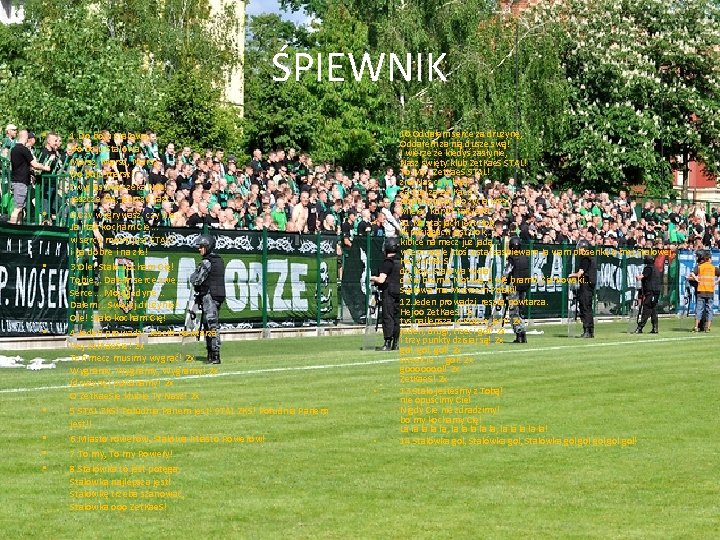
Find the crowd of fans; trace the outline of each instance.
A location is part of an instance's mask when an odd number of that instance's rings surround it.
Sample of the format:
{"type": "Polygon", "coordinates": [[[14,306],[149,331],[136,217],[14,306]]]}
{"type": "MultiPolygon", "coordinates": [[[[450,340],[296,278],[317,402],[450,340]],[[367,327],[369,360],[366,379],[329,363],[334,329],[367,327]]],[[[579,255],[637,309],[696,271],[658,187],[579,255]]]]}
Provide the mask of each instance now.
{"type": "MultiPolygon", "coordinates": [[[[341,235],[347,247],[355,236],[395,236],[403,229],[432,235],[479,234],[497,239],[517,235],[525,242],[574,244],[583,237],[594,245],[619,248],[682,247],[693,249],[704,247],[720,248],[719,208],[706,212],[704,204],[636,203],[625,190],[614,196],[586,190],[554,192],[549,186],[536,187],[491,181],[479,175],[446,177],[430,169],[393,171],[390,167],[375,176],[368,170],[347,171],[328,162],[315,164],[307,153],[278,149],[265,153],[256,148],[250,160],[243,163],[219,150],[200,152],[189,147],[177,149],[171,141],[161,150],[155,133],[92,133],[64,143],[56,133],[47,134],[43,145],[37,149],[34,134],[26,132],[19,144],[17,127],[10,124],[0,153],[12,163],[14,145],[23,144],[33,152],[34,164],[28,183],[43,189],[44,221],[53,222],[58,198],[68,195],[57,179],[64,174],[70,183],[92,182],[96,196],[95,222],[123,224],[141,222],[147,226],[198,227],[244,230],[264,230],[341,235]]],[[[17,179],[13,170],[13,187],[17,179]]]]}
{"type": "Polygon", "coordinates": [[[406,178],[404,184],[410,188],[401,192],[400,197],[410,209],[414,226],[440,236],[465,235],[478,233],[500,240],[504,237],[519,236],[524,243],[565,244],[575,245],[581,238],[590,241],[592,245],[608,248],[633,249],[668,248],[672,246],[691,249],[707,248],[720,248],[719,207],[713,207],[707,212],[705,203],[637,202],[631,199],[625,189],[615,196],[590,190],[576,192],[572,189],[555,192],[548,186],[535,187],[528,185],[516,186],[512,177],[507,184],[483,179],[479,174],[454,178],[435,178],[431,171],[424,170],[406,178]]]}

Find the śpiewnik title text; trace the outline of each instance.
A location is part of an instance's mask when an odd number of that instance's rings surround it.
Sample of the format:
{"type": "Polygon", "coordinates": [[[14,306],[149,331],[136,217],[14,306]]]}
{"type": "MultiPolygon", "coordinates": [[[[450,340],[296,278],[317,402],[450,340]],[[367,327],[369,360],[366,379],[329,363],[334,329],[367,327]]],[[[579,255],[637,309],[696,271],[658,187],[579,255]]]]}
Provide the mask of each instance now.
{"type": "Polygon", "coordinates": [[[345,68],[349,65],[352,72],[352,79],[358,82],[368,78],[375,82],[382,77],[392,81],[399,80],[420,82],[438,80],[447,82],[447,75],[439,68],[446,55],[444,52],[437,57],[432,53],[407,53],[403,55],[392,53],[380,53],[375,60],[366,51],[359,60],[351,53],[336,52],[311,54],[300,52],[289,54],[285,51],[288,45],[284,45],[279,53],[273,57],[273,65],[283,73],[273,77],[273,81],[284,82],[293,78],[297,81],[307,73],[313,73],[319,82],[326,80],[330,82],[345,82],[346,78],[341,74],[346,72],[345,68]]]}

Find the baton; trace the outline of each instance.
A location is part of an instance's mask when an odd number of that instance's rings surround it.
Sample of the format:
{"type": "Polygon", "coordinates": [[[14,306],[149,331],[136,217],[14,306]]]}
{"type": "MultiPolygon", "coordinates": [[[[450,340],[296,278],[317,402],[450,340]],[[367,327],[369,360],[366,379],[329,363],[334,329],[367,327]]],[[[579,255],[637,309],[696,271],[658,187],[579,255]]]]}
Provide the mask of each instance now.
{"type": "Polygon", "coordinates": [[[637,297],[638,311],[636,319],[637,324],[639,325],[642,318],[642,316],[644,305],[644,295],[643,295],[639,293],[637,297]]]}
{"type": "Polygon", "coordinates": [[[379,327],[379,323],[381,318],[382,312],[384,308],[383,305],[382,300],[381,300],[377,303],[376,308],[376,319],[375,332],[377,332],[379,327]]]}

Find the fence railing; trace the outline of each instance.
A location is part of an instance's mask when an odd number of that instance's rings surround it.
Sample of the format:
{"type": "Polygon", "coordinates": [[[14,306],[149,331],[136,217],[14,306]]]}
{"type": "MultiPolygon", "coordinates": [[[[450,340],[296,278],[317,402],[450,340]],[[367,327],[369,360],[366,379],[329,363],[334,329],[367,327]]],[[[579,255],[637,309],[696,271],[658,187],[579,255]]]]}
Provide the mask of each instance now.
{"type": "MultiPolygon", "coordinates": [[[[144,331],[165,327],[182,327],[186,308],[193,293],[188,278],[200,260],[195,244],[202,230],[161,228],[104,231],[100,241],[88,207],[71,210],[68,227],[13,225],[0,224],[0,292],[0,326],[6,335],[62,334],[93,329],[144,331]]],[[[357,237],[346,247],[336,235],[303,235],[263,231],[211,230],[226,266],[225,281],[226,300],[221,310],[221,321],[228,328],[269,328],[347,324],[369,324],[375,320],[368,316],[373,290],[369,276],[376,274],[384,257],[382,237],[357,237]]],[[[502,278],[507,259],[504,244],[472,245],[466,238],[402,241],[404,321],[415,322],[472,324],[479,320],[497,320],[503,313],[502,278]],[[444,309],[436,318],[429,315],[428,307],[444,309]]],[[[527,301],[520,311],[527,320],[563,319],[574,316],[574,298],[567,277],[579,264],[574,246],[533,244],[524,246],[530,256],[531,278],[527,301]]],[[[642,252],[597,249],[593,255],[597,268],[595,314],[607,317],[626,317],[636,299],[643,266],[642,252]]],[[[654,252],[656,266],[662,274],[659,313],[691,313],[694,296],[686,278],[696,263],[692,250],[672,250],[654,252]]],[[[713,252],[713,263],[720,266],[720,252],[713,252]]]]}
{"type": "MultiPolygon", "coordinates": [[[[503,303],[502,294],[496,293],[506,285],[502,279],[506,263],[506,249],[502,243],[472,245],[467,239],[448,237],[429,240],[406,241],[402,251],[403,269],[402,286],[409,308],[402,319],[411,322],[422,322],[429,319],[423,305],[439,307],[452,314],[450,322],[458,323],[496,318],[495,310],[502,310],[503,303]]],[[[598,316],[623,317],[628,314],[641,286],[637,277],[644,269],[643,255],[651,252],[662,275],[662,287],[659,305],[659,313],[677,313],[683,300],[678,272],[680,267],[677,249],[648,252],[598,248],[593,253],[597,269],[595,312],[598,316]]],[[[573,246],[530,243],[523,247],[530,258],[531,278],[527,301],[522,310],[524,317],[531,319],[567,318],[574,315],[574,297],[567,276],[578,268],[579,256],[573,246]]],[[[347,315],[356,325],[365,322],[370,295],[369,275],[376,272],[383,258],[383,238],[356,238],[344,257],[342,279],[342,296],[347,315]]]]}

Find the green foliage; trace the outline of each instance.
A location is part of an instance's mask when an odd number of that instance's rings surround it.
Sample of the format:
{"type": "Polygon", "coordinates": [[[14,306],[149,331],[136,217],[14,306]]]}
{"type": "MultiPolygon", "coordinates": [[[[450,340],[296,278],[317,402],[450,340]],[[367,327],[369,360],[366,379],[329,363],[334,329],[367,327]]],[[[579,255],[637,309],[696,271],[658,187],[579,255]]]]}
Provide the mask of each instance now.
{"type": "MultiPolygon", "coordinates": [[[[548,168],[547,157],[558,145],[566,130],[567,86],[560,64],[554,36],[522,19],[518,24],[510,16],[494,13],[492,3],[476,0],[469,2],[428,3],[407,1],[402,8],[397,8],[381,32],[381,47],[386,50],[413,50],[446,53],[444,70],[448,75],[448,82],[435,81],[431,83],[414,81],[395,83],[388,90],[394,97],[394,103],[400,109],[401,125],[407,129],[425,128],[429,129],[495,131],[518,130],[521,134],[521,140],[507,151],[506,158],[527,160],[528,166],[518,171],[521,178],[535,180],[543,176],[548,168]]],[[[500,167],[491,169],[489,177],[503,180],[515,174],[515,168],[500,167]]]]}
{"type": "Polygon", "coordinates": [[[595,2],[574,1],[541,9],[536,14],[536,21],[555,26],[565,69],[572,90],[570,112],[572,129],[562,148],[563,165],[559,171],[563,184],[616,191],[626,184],[645,184],[654,195],[663,195],[671,188],[669,166],[679,167],[674,157],[687,152],[691,159],[702,159],[710,171],[720,168],[720,57],[720,10],[718,5],[708,0],[641,0],[618,2],[604,0],[595,2]]]}
{"type": "Polygon", "coordinates": [[[306,33],[289,22],[281,20],[278,15],[263,15],[251,18],[248,27],[248,41],[246,49],[245,70],[245,132],[249,149],[259,148],[266,149],[278,146],[306,149],[310,148],[313,135],[322,118],[317,112],[316,103],[305,84],[291,79],[283,83],[274,82],[272,78],[275,73],[272,63],[272,58],[284,45],[288,45],[288,53],[306,47],[306,33]]]}
{"type": "Polygon", "coordinates": [[[240,144],[238,127],[235,120],[236,116],[234,111],[220,104],[220,91],[206,84],[207,75],[198,68],[176,71],[167,85],[166,92],[159,109],[155,126],[158,133],[162,133],[165,141],[172,141],[181,146],[188,145],[195,148],[223,148],[235,152],[240,144]]]}
{"type": "Polygon", "coordinates": [[[220,88],[237,58],[235,45],[231,37],[237,22],[223,13],[209,20],[209,4],[203,0],[166,0],[160,3],[132,0],[70,1],[27,0],[25,24],[0,28],[0,67],[5,67],[5,77],[0,77],[0,102],[9,119],[39,131],[52,129],[67,134],[79,129],[144,130],[153,125],[162,141],[174,140],[176,136],[214,146],[225,144],[232,148],[239,144],[239,131],[236,111],[221,105],[220,88]],[[192,99],[179,81],[186,81],[196,97],[192,99]],[[172,104],[186,108],[169,111],[172,104]],[[202,71],[202,77],[187,75],[202,71]]]}
{"type": "Polygon", "coordinates": [[[170,72],[187,67],[199,67],[205,71],[209,79],[218,82],[238,60],[232,36],[236,28],[236,21],[228,14],[211,14],[209,1],[165,0],[161,2],[148,2],[144,0],[106,0],[102,6],[103,19],[110,35],[120,40],[125,47],[145,51],[152,54],[152,64],[162,71],[170,72]]]}
{"type": "Polygon", "coordinates": [[[7,82],[11,77],[16,76],[22,71],[24,56],[23,38],[27,31],[27,25],[21,24],[13,24],[11,25],[0,25],[0,81],[7,82]]]}
{"type": "Polygon", "coordinates": [[[38,131],[53,129],[68,133],[79,129],[96,130],[102,127],[110,129],[142,129],[154,114],[157,97],[157,78],[143,69],[141,56],[138,51],[124,49],[118,41],[107,37],[97,16],[81,8],[68,7],[54,18],[44,18],[28,25],[20,38],[25,45],[22,51],[24,61],[15,76],[5,82],[0,93],[4,108],[20,123],[38,131]]]}
{"type": "MultiPolygon", "coordinates": [[[[344,78],[344,82],[329,82],[325,76],[319,83],[315,78],[308,81],[309,90],[316,100],[319,114],[324,120],[315,133],[311,147],[317,154],[318,160],[336,160],[348,166],[356,168],[363,166],[380,167],[393,156],[382,156],[379,148],[387,142],[379,139],[382,124],[387,122],[385,99],[379,85],[365,77],[355,81],[349,62],[344,62],[341,69],[335,71],[336,76],[344,78]]],[[[331,51],[351,54],[358,60],[368,49],[368,27],[340,3],[332,3],[326,19],[314,35],[316,45],[311,49],[313,56],[321,53],[325,59],[331,51]]]]}
{"type": "Polygon", "coordinates": [[[378,84],[367,80],[355,81],[348,63],[343,64],[344,68],[334,73],[346,80],[341,83],[318,80],[309,76],[296,81],[294,77],[282,82],[272,81],[279,74],[271,59],[285,45],[292,64],[295,53],[306,52],[315,58],[321,53],[325,59],[330,52],[352,53],[358,59],[367,49],[367,27],[339,3],[329,5],[328,18],[312,33],[272,15],[253,17],[249,23],[246,63],[246,129],[249,149],[257,147],[265,149],[278,146],[295,147],[311,151],[316,160],[337,161],[349,167],[371,166],[377,167],[395,159],[393,141],[397,141],[397,130],[388,130],[386,98],[378,84]]]}

